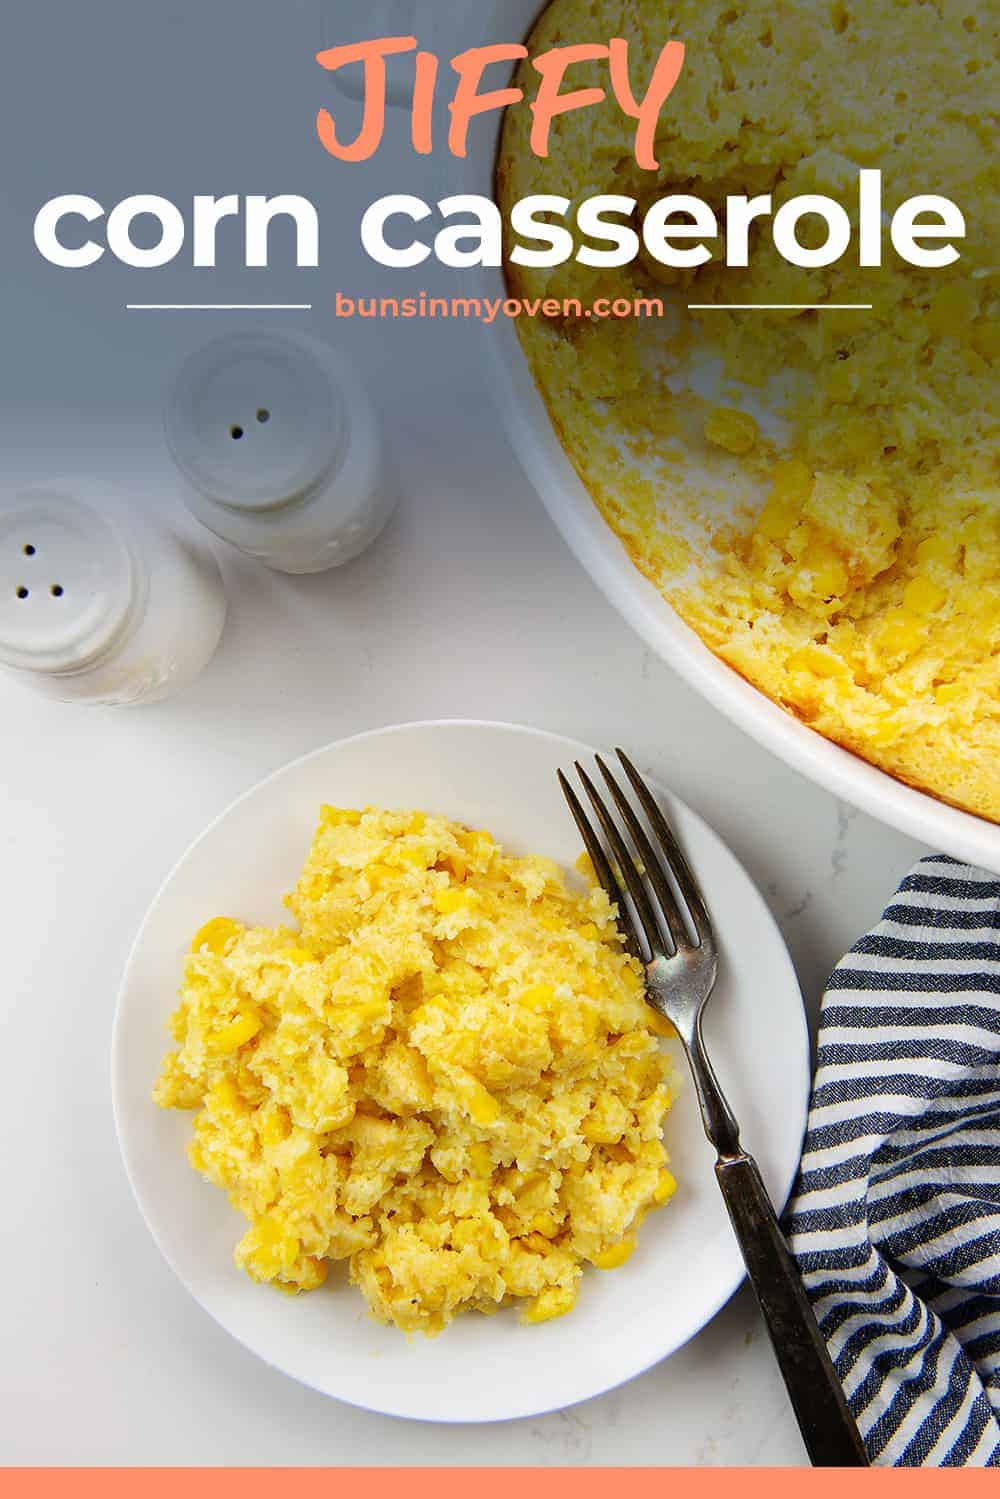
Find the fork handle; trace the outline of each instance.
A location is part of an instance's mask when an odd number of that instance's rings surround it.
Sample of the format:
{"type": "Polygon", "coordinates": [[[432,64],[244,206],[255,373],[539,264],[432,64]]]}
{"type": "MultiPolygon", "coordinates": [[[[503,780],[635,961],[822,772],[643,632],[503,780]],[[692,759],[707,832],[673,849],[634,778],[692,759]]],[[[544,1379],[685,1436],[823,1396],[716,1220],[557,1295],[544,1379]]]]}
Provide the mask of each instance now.
{"type": "Polygon", "coordinates": [[[812,1465],[819,1467],[869,1467],[868,1457],[788,1245],[754,1159],[742,1150],[737,1155],[720,1157],[716,1164],[716,1174],[812,1465]]]}

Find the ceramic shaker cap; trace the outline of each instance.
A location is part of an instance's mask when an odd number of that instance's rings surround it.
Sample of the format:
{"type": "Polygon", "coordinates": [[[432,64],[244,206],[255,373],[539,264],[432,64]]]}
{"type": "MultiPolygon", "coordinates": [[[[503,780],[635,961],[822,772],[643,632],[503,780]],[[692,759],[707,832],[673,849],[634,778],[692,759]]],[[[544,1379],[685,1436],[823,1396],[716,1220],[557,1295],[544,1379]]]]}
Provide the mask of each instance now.
{"type": "Polygon", "coordinates": [[[135,589],[135,567],[123,535],[103,517],[67,489],[54,485],[20,490],[8,501],[0,501],[0,663],[16,669],[51,674],[82,669],[110,646],[126,625],[135,589]]]}
{"type": "Polygon", "coordinates": [[[311,343],[292,334],[260,332],[223,337],[202,347],[181,367],[171,391],[165,417],[167,439],[173,458],[190,485],[209,500],[232,510],[259,514],[293,503],[311,493],[339,463],[347,437],[346,418],[340,393],[311,343]]]}

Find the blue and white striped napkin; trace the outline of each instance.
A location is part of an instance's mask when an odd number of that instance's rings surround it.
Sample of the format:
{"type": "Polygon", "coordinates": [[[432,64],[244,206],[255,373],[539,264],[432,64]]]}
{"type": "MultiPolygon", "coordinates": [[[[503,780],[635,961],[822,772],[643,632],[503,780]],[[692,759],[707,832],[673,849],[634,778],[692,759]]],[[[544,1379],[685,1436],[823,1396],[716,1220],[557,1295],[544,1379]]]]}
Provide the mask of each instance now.
{"type": "Polygon", "coordinates": [[[942,857],[922,860],[903,882],[879,925],[856,945],[834,972],[822,1005],[818,1065],[801,1170],[786,1222],[802,1275],[873,1463],[902,1466],[1000,1466],[1000,879],[942,857]]]}

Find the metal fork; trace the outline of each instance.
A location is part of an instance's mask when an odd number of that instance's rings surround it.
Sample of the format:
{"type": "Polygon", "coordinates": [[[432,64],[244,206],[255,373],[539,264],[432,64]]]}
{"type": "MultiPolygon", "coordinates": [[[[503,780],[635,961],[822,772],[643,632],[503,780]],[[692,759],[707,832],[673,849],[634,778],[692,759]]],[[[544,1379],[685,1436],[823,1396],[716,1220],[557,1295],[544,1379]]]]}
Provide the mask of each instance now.
{"type": "Polygon", "coordinates": [[[716,1174],[811,1462],[822,1467],[869,1466],[865,1449],[757,1165],[740,1144],[739,1126],[717,1080],[703,1043],[702,1018],[717,977],[718,957],[712,925],[702,894],[675,836],[654,796],[626,755],[616,751],[653,837],[600,755],[596,762],[627,831],[631,848],[590,777],[578,761],[575,767],[603,834],[603,843],[564,773],[558,772],[559,781],[598,878],[617,910],[624,941],[643,966],[647,1001],[678,1033],[688,1058],[706,1135],[717,1152],[716,1174]],[[670,879],[679,892],[697,940],[693,940],[670,879]],[[625,901],[618,877],[623,881],[632,907],[625,901]]]}

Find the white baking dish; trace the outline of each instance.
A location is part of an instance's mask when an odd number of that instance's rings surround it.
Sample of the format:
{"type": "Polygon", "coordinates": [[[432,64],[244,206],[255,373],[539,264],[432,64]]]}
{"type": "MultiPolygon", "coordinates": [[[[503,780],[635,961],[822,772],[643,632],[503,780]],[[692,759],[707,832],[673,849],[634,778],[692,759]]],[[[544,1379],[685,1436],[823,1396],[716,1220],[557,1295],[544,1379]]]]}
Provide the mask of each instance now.
{"type": "MultiPolygon", "coordinates": [[[[486,332],[500,405],[520,460],[560,532],[600,589],[645,641],[703,696],[754,739],[798,771],[842,799],[936,849],[1000,874],[1000,827],[907,786],[803,725],[714,656],[632,563],[618,539],[600,515],[557,438],[520,347],[514,320],[499,318],[486,332]]],[[[497,0],[489,23],[487,40],[524,38],[544,6],[537,0],[497,0]]],[[[482,140],[478,154],[468,161],[468,191],[492,195],[499,122],[490,142],[482,140]]],[[[479,290],[482,296],[502,296],[503,276],[485,271],[479,290]]]]}
{"type": "MultiPolygon", "coordinates": [[[[652,649],[722,713],[785,762],[838,797],[936,849],[1000,874],[1000,826],[952,807],[902,783],[803,725],[715,657],[631,562],[618,539],[603,520],[559,442],[521,350],[514,320],[498,318],[485,333],[500,409],[522,463],[558,529],[597,585],[652,649]]],[[[411,27],[422,44],[446,58],[474,45],[526,39],[546,0],[497,0],[446,15],[428,0],[373,0],[362,28],[368,35],[397,34],[411,27]]],[[[497,115],[492,131],[480,120],[470,133],[470,153],[465,162],[450,162],[442,171],[449,192],[463,190],[493,197],[495,164],[502,119],[497,115]]],[[[505,294],[501,271],[462,272],[461,294],[495,298],[505,294]]],[[[409,104],[408,88],[398,86],[395,102],[409,104]]]]}

